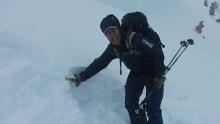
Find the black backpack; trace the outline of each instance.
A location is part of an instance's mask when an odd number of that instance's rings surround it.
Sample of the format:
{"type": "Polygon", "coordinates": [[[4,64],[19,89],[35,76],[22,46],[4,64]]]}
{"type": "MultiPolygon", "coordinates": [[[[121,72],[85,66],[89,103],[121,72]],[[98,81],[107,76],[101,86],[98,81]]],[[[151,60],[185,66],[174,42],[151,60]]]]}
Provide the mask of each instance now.
{"type": "Polygon", "coordinates": [[[143,13],[139,12],[131,12],[133,13],[128,13],[125,15],[123,17],[121,21],[121,30],[123,34],[128,34],[130,32],[134,32],[141,33],[146,38],[150,40],[155,43],[155,44],[160,46],[164,48],[166,46],[162,44],[160,40],[159,36],[149,25],[146,17],[143,13]]]}

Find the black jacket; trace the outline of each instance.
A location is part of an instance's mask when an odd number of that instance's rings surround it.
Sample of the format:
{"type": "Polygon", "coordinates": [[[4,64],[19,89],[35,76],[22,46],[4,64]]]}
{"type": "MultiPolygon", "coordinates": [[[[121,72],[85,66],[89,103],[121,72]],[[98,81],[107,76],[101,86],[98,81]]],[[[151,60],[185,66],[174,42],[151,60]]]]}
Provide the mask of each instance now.
{"type": "Polygon", "coordinates": [[[144,38],[142,34],[136,33],[133,37],[131,41],[131,46],[133,47],[126,47],[126,40],[123,40],[121,46],[115,46],[111,44],[109,44],[107,48],[105,50],[100,57],[96,58],[84,71],[80,73],[81,80],[84,81],[86,80],[108,66],[108,65],[113,59],[118,58],[125,64],[128,69],[135,73],[152,74],[155,76],[160,77],[164,74],[165,70],[164,59],[164,55],[161,46],[157,45],[154,41],[144,38]]]}

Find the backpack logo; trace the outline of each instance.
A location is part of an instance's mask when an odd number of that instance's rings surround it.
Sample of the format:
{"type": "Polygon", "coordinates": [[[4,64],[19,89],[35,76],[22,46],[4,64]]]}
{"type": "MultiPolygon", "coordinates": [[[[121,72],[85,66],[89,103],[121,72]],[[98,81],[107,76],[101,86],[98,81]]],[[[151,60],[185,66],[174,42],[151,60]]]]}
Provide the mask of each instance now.
{"type": "Polygon", "coordinates": [[[149,48],[153,48],[154,45],[145,39],[143,39],[142,42],[143,43],[149,47],[149,48]]]}

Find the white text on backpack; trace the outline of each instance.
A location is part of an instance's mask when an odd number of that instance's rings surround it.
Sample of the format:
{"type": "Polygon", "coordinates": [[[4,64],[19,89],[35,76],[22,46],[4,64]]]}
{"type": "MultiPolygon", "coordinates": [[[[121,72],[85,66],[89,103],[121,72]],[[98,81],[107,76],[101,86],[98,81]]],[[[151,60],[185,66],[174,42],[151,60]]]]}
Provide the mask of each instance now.
{"type": "Polygon", "coordinates": [[[143,39],[142,42],[150,48],[153,48],[154,45],[145,39],[143,39]]]}

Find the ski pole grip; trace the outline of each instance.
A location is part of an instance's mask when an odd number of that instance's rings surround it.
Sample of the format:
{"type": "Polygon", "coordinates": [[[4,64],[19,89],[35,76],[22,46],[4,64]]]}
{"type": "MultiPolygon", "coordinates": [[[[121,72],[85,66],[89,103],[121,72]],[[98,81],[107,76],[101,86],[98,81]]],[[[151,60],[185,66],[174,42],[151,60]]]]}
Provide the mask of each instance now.
{"type": "Polygon", "coordinates": [[[194,45],[194,41],[191,39],[189,39],[187,40],[188,44],[193,45],[194,45]]]}
{"type": "Polygon", "coordinates": [[[182,41],[180,42],[181,46],[186,47],[187,46],[187,42],[186,41],[182,41]]]}

